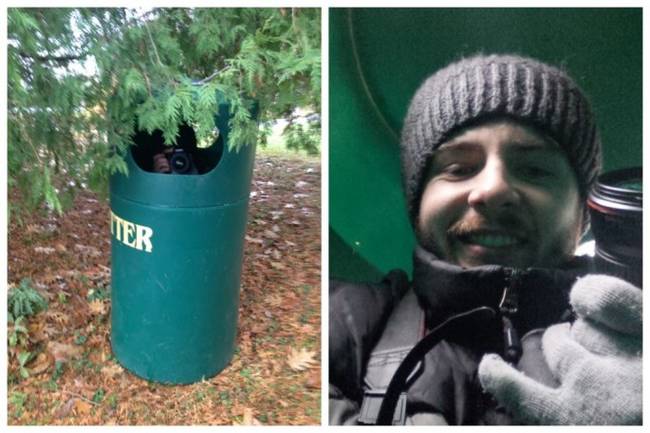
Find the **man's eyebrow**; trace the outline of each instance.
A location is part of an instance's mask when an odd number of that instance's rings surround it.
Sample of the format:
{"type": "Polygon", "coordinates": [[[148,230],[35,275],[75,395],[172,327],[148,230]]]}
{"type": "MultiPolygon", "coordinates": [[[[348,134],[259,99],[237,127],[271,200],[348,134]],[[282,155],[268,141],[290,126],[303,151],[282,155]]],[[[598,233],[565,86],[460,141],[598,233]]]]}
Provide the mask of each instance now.
{"type": "MultiPolygon", "coordinates": [[[[519,152],[519,151],[527,153],[532,152],[563,153],[562,148],[554,141],[530,140],[532,141],[513,140],[506,143],[507,149],[519,152]]],[[[436,152],[447,151],[472,151],[481,147],[481,145],[474,141],[461,140],[457,141],[451,141],[444,143],[436,149],[436,152]]]]}
{"type": "Polygon", "coordinates": [[[525,153],[542,152],[549,154],[563,154],[563,150],[556,142],[542,141],[511,141],[507,143],[507,147],[508,151],[512,151],[525,153]]]}
{"type": "Polygon", "coordinates": [[[480,147],[479,143],[472,141],[460,140],[458,141],[451,141],[444,143],[437,148],[436,151],[449,151],[456,150],[460,151],[467,150],[475,150],[480,147]]]}

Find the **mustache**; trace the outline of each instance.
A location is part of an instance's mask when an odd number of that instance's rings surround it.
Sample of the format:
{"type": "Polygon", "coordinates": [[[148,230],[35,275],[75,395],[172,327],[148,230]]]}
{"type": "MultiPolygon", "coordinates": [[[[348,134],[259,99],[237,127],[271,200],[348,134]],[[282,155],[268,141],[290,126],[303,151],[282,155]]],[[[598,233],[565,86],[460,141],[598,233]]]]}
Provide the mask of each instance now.
{"type": "Polygon", "coordinates": [[[522,236],[527,233],[530,233],[531,229],[529,225],[525,219],[514,214],[504,214],[496,218],[488,220],[486,218],[479,216],[464,218],[452,224],[447,231],[447,235],[456,237],[465,236],[478,231],[487,229],[500,231],[517,234],[522,236]]]}

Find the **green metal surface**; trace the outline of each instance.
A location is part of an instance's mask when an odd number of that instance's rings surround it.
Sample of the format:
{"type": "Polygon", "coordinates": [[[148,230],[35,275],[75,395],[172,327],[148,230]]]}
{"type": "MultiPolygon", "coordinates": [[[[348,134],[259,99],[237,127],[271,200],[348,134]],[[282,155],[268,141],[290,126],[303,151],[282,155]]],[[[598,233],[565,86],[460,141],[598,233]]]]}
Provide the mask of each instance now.
{"type": "Polygon", "coordinates": [[[223,154],[216,168],[202,175],[179,175],[154,173],[141,170],[129,152],[127,159],[130,176],[114,175],[111,180],[112,290],[112,349],[120,364],[137,375],[149,380],[173,384],[191,383],[215,375],[229,363],[234,352],[237,327],[241,268],[248,202],[255,150],[254,145],[245,146],[237,152],[228,151],[227,107],[221,106],[217,121],[224,147],[223,154]]]}
{"type": "Polygon", "coordinates": [[[603,141],[605,169],[611,169],[640,164],[642,152],[642,9],[505,9],[501,8],[483,9],[463,8],[393,9],[330,9],[329,134],[329,203],[330,231],[343,241],[330,246],[330,275],[350,279],[371,273],[374,267],[382,273],[394,268],[411,269],[411,254],[414,242],[402,195],[398,149],[398,138],[410,99],[423,80],[434,71],[456,59],[479,52],[519,53],[565,67],[591,99],[603,141]],[[347,266],[350,255],[370,264],[368,268],[347,266]]]}

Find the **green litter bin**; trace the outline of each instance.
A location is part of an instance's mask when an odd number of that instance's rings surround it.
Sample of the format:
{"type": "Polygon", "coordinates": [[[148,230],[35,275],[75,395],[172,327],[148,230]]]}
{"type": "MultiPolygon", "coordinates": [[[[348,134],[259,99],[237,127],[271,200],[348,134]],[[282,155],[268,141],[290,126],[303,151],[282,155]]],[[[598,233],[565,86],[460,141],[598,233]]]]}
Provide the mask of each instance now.
{"type": "MultiPolygon", "coordinates": [[[[162,174],[146,170],[151,158],[144,158],[142,151],[153,137],[140,132],[126,158],[130,175],[115,174],[110,180],[112,279],[111,337],[113,353],[121,365],[138,376],[153,381],[172,384],[190,383],[213,376],[226,367],[234,353],[236,336],[243,246],[255,150],[254,142],[235,151],[228,150],[228,105],[220,104],[216,124],[220,134],[215,143],[206,149],[197,149],[195,155],[196,165],[204,161],[204,174],[162,174]]],[[[192,129],[185,124],[181,129],[179,142],[196,146],[192,129]]]]}

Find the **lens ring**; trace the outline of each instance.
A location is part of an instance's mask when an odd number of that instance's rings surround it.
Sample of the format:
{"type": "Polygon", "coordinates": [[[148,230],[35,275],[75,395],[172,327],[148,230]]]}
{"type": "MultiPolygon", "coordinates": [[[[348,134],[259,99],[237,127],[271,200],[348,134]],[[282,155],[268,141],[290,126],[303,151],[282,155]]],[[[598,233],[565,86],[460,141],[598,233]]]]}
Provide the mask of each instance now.
{"type": "Polygon", "coordinates": [[[588,198],[588,204],[590,208],[595,208],[600,211],[607,213],[638,213],[642,212],[642,192],[641,188],[642,180],[642,167],[633,167],[608,172],[599,176],[588,198]]]}
{"type": "Polygon", "coordinates": [[[174,172],[182,174],[188,171],[190,167],[190,162],[188,156],[182,153],[177,153],[172,156],[170,162],[174,171],[174,172]]]}

